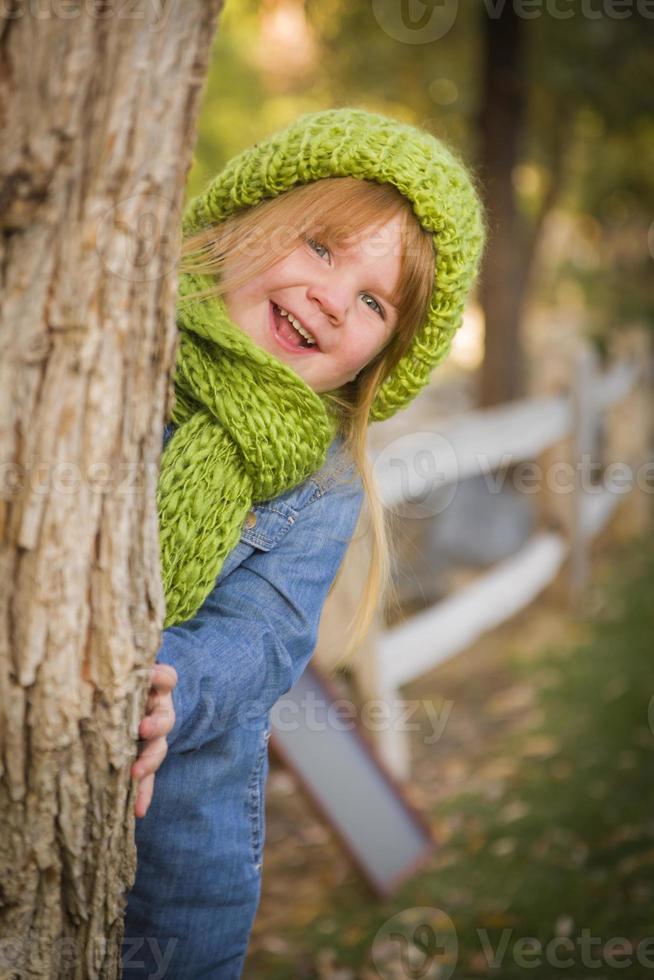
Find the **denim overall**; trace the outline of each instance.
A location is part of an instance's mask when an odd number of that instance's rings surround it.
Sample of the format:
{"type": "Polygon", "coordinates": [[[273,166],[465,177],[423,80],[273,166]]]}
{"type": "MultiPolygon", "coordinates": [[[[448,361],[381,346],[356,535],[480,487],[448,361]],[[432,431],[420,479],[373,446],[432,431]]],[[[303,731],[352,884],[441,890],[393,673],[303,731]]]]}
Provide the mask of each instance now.
{"type": "MultiPolygon", "coordinates": [[[[298,486],[268,502],[254,506],[245,521],[239,543],[227,557],[214,586],[193,618],[164,630],[156,661],[173,665],[179,677],[172,696],[177,720],[168,740],[169,752],[156,774],[154,796],[146,817],[136,820],[137,876],[128,898],[123,949],[123,980],[166,978],[170,980],[239,980],[260,895],[265,822],[265,787],[268,769],[269,710],[302,674],[314,650],[322,607],[355,527],[363,497],[360,479],[342,452],[340,438],[331,443],[324,468],[298,486]]],[[[164,430],[164,446],[176,428],[171,423],[164,430]]]]}

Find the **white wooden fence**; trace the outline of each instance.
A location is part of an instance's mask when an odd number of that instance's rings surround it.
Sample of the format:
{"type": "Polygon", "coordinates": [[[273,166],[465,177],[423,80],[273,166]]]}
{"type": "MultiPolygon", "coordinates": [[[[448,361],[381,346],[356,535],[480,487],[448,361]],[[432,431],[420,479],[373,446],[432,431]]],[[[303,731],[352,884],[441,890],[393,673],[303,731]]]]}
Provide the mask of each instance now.
{"type": "MultiPolygon", "coordinates": [[[[648,510],[654,488],[654,467],[651,454],[651,355],[648,335],[642,330],[626,335],[622,353],[606,371],[600,371],[590,347],[580,346],[574,367],[571,390],[558,396],[527,399],[484,411],[474,411],[453,419],[439,431],[454,451],[445,453],[439,465],[439,486],[527,461],[538,462],[545,477],[538,495],[540,525],[520,550],[490,568],[465,587],[391,629],[379,630],[353,665],[356,687],[363,698],[384,699],[391,716],[390,722],[373,736],[381,756],[396,777],[407,779],[410,772],[409,744],[403,726],[393,724],[393,715],[402,711],[401,685],[415,680],[527,606],[559,573],[570,558],[567,581],[570,595],[575,599],[587,580],[589,565],[588,551],[593,537],[604,528],[617,506],[628,497],[635,498],[641,521],[648,510]],[[619,463],[620,483],[604,478],[598,485],[589,484],[590,464],[597,425],[603,425],[605,462],[619,463]],[[572,492],[562,493],[546,478],[554,466],[564,464],[574,473],[572,492]],[[631,473],[631,490],[626,477],[631,473]]],[[[391,510],[406,501],[406,488],[401,477],[403,466],[410,467],[424,445],[424,432],[400,438],[391,458],[381,454],[374,468],[384,504],[391,510]]]]}

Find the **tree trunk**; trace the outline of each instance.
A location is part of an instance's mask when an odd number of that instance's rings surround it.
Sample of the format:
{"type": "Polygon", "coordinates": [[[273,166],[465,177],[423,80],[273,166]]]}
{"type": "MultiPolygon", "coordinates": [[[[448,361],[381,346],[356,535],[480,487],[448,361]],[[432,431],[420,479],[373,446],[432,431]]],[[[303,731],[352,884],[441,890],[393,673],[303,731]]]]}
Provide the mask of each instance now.
{"type": "Polygon", "coordinates": [[[0,32],[1,147],[0,470],[0,642],[0,977],[77,978],[119,976],[124,897],[135,876],[133,785],[129,775],[149,677],[164,618],[155,496],[164,421],[172,402],[171,377],[177,345],[174,308],[181,208],[202,90],[221,0],[117,4],[5,4],[0,32]]]}
{"type": "Polygon", "coordinates": [[[480,282],[480,300],[484,310],[486,326],[485,355],[481,373],[478,401],[481,408],[518,398],[522,392],[523,366],[519,335],[520,318],[526,280],[522,254],[523,230],[517,211],[512,180],[514,168],[518,160],[525,111],[526,93],[521,71],[523,40],[523,24],[513,4],[506,4],[498,17],[484,13],[484,63],[482,100],[479,121],[481,136],[481,166],[489,227],[489,235],[480,282]]]}

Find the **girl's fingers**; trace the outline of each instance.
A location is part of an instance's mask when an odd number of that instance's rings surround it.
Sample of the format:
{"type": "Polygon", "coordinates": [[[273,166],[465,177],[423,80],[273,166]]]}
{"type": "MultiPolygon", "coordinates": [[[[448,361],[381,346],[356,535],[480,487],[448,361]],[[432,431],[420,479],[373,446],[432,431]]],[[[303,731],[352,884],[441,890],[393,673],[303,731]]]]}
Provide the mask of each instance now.
{"type": "Polygon", "coordinates": [[[175,716],[171,693],[177,683],[177,672],[171,666],[157,664],[151,669],[150,686],[146,707],[146,714],[139,726],[139,736],[146,741],[132,766],[131,775],[138,783],[134,809],[135,816],[141,818],[145,816],[152,800],[154,788],[155,773],[163,761],[168,751],[168,746],[165,736],[174,728],[175,716]]]}
{"type": "Polygon", "coordinates": [[[175,670],[168,665],[156,665],[151,672],[151,684],[149,691],[145,709],[146,714],[150,714],[158,705],[164,702],[169,702],[172,706],[172,691],[176,685],[177,681],[177,674],[175,670]]]}
{"type": "Polygon", "coordinates": [[[178,676],[176,671],[172,666],[164,664],[157,664],[152,668],[151,677],[151,689],[154,689],[157,693],[164,694],[169,694],[177,684],[178,676]]]}
{"type": "Polygon", "coordinates": [[[136,817],[144,817],[152,800],[155,779],[154,774],[148,774],[139,781],[135,803],[134,812],[136,817]]]}
{"type": "Polygon", "coordinates": [[[171,693],[177,682],[177,671],[168,665],[155,665],[151,672],[151,683],[146,706],[146,714],[139,726],[139,735],[144,742],[132,767],[131,774],[138,784],[134,810],[136,817],[144,817],[150,805],[154,789],[154,774],[164,760],[168,750],[166,738],[174,726],[175,716],[171,693]]]}
{"type": "Polygon", "coordinates": [[[134,763],[131,770],[133,778],[139,779],[150,773],[154,773],[159,767],[163,761],[168,751],[168,746],[165,738],[158,738],[148,742],[142,752],[134,763]]]}
{"type": "Polygon", "coordinates": [[[145,709],[146,714],[150,714],[157,706],[160,703],[161,699],[159,695],[151,689],[150,690],[145,709]]]}
{"type": "Polygon", "coordinates": [[[150,714],[143,718],[139,726],[139,736],[144,739],[150,739],[165,736],[169,734],[174,726],[175,722],[175,715],[172,704],[161,704],[154,709],[150,714]]]}

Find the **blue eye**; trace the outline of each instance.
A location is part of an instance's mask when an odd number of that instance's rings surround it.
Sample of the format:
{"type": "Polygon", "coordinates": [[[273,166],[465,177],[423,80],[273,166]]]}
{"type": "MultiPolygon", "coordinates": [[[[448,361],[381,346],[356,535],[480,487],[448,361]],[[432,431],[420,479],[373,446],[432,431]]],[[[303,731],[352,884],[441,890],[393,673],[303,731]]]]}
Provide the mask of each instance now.
{"type": "Polygon", "coordinates": [[[315,240],[311,238],[307,238],[307,242],[311,248],[319,254],[318,249],[324,249],[327,254],[329,254],[329,249],[325,246],[319,243],[315,240]]]}
{"type": "MultiPolygon", "coordinates": [[[[384,311],[374,298],[368,294],[362,294],[367,298],[372,300],[373,303],[376,310],[383,319],[385,319],[384,311]]],[[[374,309],[372,306],[369,308],[374,309]]]]}

